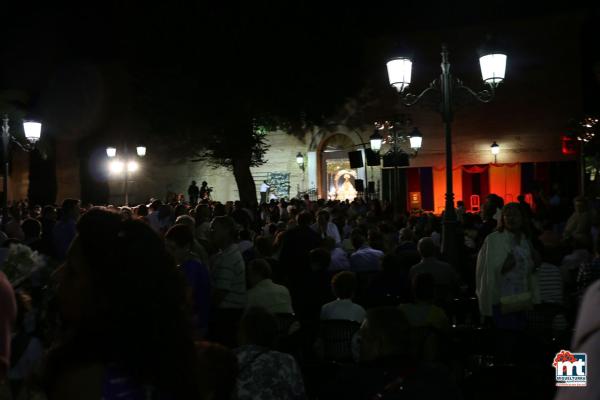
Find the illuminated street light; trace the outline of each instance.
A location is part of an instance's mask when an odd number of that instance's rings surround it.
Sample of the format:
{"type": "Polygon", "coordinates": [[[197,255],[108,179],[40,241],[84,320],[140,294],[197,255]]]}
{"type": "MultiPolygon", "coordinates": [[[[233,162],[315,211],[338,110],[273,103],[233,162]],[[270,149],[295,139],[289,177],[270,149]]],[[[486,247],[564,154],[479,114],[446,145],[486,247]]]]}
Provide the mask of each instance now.
{"type": "Polygon", "coordinates": [[[456,264],[457,257],[455,241],[456,235],[457,216],[454,208],[452,148],[451,124],[454,112],[454,94],[461,90],[467,92],[480,102],[487,103],[494,99],[496,87],[504,80],[506,69],[507,55],[493,49],[482,52],[479,62],[485,88],[478,92],[464,85],[462,81],[451,74],[448,49],[442,44],[441,59],[442,57],[440,78],[434,79],[420,94],[413,94],[406,91],[411,82],[412,66],[412,60],[406,56],[396,56],[386,63],[390,85],[396,89],[399,93],[403,104],[408,107],[415,105],[429,92],[438,92],[441,100],[439,110],[442,115],[445,127],[446,181],[446,199],[442,239],[442,252],[447,261],[456,264]]]}

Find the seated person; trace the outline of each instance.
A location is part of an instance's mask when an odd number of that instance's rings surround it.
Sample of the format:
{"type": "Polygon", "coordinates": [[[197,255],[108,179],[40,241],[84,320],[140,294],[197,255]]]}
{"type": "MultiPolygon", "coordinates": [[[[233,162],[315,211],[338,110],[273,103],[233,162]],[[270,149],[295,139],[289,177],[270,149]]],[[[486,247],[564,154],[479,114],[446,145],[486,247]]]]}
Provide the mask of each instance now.
{"type": "Polygon", "coordinates": [[[380,264],[380,260],[383,256],[383,251],[375,249],[370,246],[362,232],[357,229],[352,232],[351,238],[353,246],[356,250],[350,257],[350,267],[352,271],[357,272],[379,271],[381,269],[380,264]]]}
{"type": "Polygon", "coordinates": [[[436,288],[436,302],[441,303],[447,303],[451,300],[452,296],[458,289],[458,284],[459,278],[458,274],[451,265],[437,259],[436,255],[437,249],[433,241],[430,237],[424,237],[418,241],[418,251],[422,258],[421,262],[413,266],[410,271],[411,282],[418,273],[428,273],[433,276],[436,288]]]}
{"type": "Polygon", "coordinates": [[[186,301],[184,283],[172,257],[167,252],[163,241],[150,227],[139,221],[122,221],[119,215],[102,209],[92,208],[79,219],[76,236],[68,251],[67,262],[56,271],[58,309],[65,328],[58,333],[46,359],[45,378],[47,399],[101,399],[130,398],[174,398],[181,399],[200,398],[201,394],[196,374],[197,362],[186,301]]]}
{"type": "Polygon", "coordinates": [[[241,346],[234,350],[238,358],[239,370],[237,385],[237,400],[274,399],[290,400],[306,398],[303,380],[300,369],[295,360],[291,355],[272,350],[277,334],[277,322],[274,316],[262,308],[252,307],[247,310],[241,320],[239,334],[239,342],[241,346]]]}
{"type": "Polygon", "coordinates": [[[358,322],[362,322],[365,316],[365,309],[359,305],[352,302],[352,298],[355,293],[357,285],[356,275],[352,272],[348,271],[342,271],[333,276],[331,283],[333,292],[337,299],[322,306],[320,317],[321,320],[346,320],[358,322]]]}
{"type": "Polygon", "coordinates": [[[335,240],[330,237],[326,237],[322,243],[322,248],[323,248],[330,252],[330,256],[331,260],[328,267],[328,271],[333,272],[350,269],[350,264],[348,256],[346,252],[341,248],[336,246],[335,240]]]}
{"type": "Polygon", "coordinates": [[[382,269],[369,283],[367,287],[367,301],[369,306],[396,305],[400,303],[409,301],[410,297],[410,282],[408,276],[408,271],[413,266],[406,262],[407,260],[399,257],[394,254],[387,254],[382,259],[381,265],[382,269]]]}
{"type": "Polygon", "coordinates": [[[432,364],[420,365],[412,355],[411,329],[404,315],[397,307],[377,307],[369,310],[359,332],[361,338],[359,364],[342,367],[337,374],[324,388],[319,398],[352,400],[375,399],[460,399],[458,387],[453,381],[449,372],[445,369],[432,364]]]}
{"type": "Polygon", "coordinates": [[[231,349],[213,342],[202,341],[196,343],[196,352],[198,356],[199,365],[198,372],[198,380],[201,384],[202,391],[205,399],[218,400],[229,400],[233,399],[236,392],[236,384],[239,371],[237,358],[231,349]]]}
{"type": "Polygon", "coordinates": [[[261,307],[274,314],[281,313],[293,313],[290,294],[288,289],[284,286],[273,283],[271,279],[271,268],[268,262],[263,259],[254,259],[248,266],[246,271],[248,284],[248,307],[256,306],[261,307]]]}
{"type": "Polygon", "coordinates": [[[425,273],[421,273],[414,277],[412,283],[412,287],[414,298],[414,302],[409,304],[402,304],[399,307],[404,313],[411,327],[431,327],[441,331],[449,330],[449,324],[448,319],[444,311],[433,304],[435,288],[434,278],[431,274],[425,273]]]}

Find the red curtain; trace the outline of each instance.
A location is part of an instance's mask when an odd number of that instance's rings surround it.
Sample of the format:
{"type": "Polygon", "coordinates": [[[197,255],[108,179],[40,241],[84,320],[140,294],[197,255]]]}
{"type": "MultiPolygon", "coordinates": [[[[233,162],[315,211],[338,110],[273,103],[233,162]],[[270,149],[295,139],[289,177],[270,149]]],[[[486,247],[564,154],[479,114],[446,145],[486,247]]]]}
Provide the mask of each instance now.
{"type": "MultiPolygon", "coordinates": [[[[444,210],[445,206],[446,180],[445,168],[441,167],[433,167],[434,205],[434,213],[440,213],[444,210]]],[[[453,188],[455,204],[458,201],[463,199],[462,178],[462,167],[457,167],[453,169],[453,188]]]]}
{"type": "Polygon", "coordinates": [[[462,167],[462,190],[464,203],[467,209],[471,209],[471,195],[479,195],[479,204],[482,204],[485,198],[489,193],[489,165],[468,165],[462,167]]]}
{"type": "Polygon", "coordinates": [[[490,191],[493,193],[498,195],[503,198],[505,203],[513,202],[517,201],[517,198],[521,191],[521,171],[520,164],[494,164],[490,166],[489,174],[490,178],[490,191]]]}

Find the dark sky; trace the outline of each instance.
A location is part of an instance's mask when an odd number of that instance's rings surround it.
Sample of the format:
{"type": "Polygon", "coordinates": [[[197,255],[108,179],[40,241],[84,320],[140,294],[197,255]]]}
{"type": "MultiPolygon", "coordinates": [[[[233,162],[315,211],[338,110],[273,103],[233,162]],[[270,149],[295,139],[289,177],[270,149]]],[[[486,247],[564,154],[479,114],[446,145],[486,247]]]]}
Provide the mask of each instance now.
{"type": "MultiPolygon", "coordinates": [[[[522,2],[492,1],[470,6],[418,1],[368,2],[352,5],[347,2],[253,1],[235,5],[225,2],[196,2],[172,1],[142,6],[120,1],[106,1],[99,5],[62,8],[54,2],[33,6],[27,2],[15,2],[6,9],[0,29],[3,45],[0,72],[0,90],[15,89],[27,92],[32,98],[27,106],[57,120],[75,118],[75,128],[100,129],[112,120],[127,123],[132,114],[144,119],[138,99],[175,97],[168,112],[180,118],[191,117],[195,110],[235,101],[247,102],[248,94],[257,93],[256,102],[275,97],[301,99],[309,92],[344,96],[364,84],[374,67],[382,64],[384,55],[369,50],[405,31],[451,28],[538,16],[578,11],[593,16],[592,21],[597,20],[598,11],[572,4],[540,7],[522,2]]],[[[597,62],[597,52],[590,51],[587,56],[597,62]]],[[[302,107],[302,101],[289,103],[288,107],[302,107]]],[[[586,92],[592,103],[595,94],[586,92]]],[[[584,76],[591,73],[591,67],[584,70],[584,76]]],[[[594,39],[585,45],[597,45],[594,39]]]]}

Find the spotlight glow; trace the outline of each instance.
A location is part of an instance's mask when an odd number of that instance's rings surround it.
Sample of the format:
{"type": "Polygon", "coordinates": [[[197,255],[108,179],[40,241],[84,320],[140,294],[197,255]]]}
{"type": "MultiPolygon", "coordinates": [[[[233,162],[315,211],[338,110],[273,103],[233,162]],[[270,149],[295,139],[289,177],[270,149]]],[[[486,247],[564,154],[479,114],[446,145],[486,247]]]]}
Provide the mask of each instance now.
{"type": "Polygon", "coordinates": [[[124,163],[118,160],[114,160],[109,163],[109,169],[111,173],[115,174],[119,174],[123,172],[124,168],[124,163]]]}

